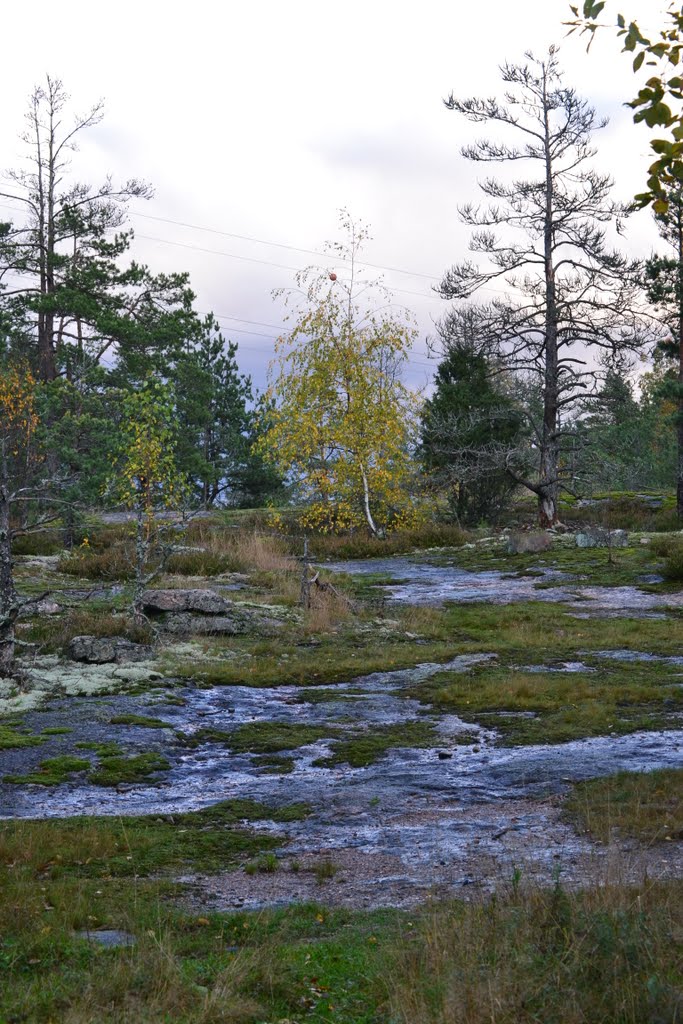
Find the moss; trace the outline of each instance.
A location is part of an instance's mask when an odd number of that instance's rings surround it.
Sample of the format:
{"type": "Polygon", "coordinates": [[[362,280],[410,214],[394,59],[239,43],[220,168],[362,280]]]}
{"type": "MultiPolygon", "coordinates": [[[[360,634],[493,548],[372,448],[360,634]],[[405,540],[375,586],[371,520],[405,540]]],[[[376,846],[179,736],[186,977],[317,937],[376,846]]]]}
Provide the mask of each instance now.
{"type": "Polygon", "coordinates": [[[161,755],[153,752],[148,752],[138,755],[126,756],[114,755],[101,757],[98,767],[89,773],[89,781],[96,785],[105,786],[115,786],[121,783],[132,783],[146,781],[157,772],[168,770],[171,766],[167,759],[161,755]]]}
{"type": "Polygon", "coordinates": [[[390,748],[407,747],[414,748],[434,746],[437,742],[435,728],[432,722],[417,721],[369,728],[346,739],[337,741],[333,744],[331,755],[313,762],[318,766],[329,767],[345,763],[355,768],[365,767],[379,760],[390,748]]]}
{"type": "Polygon", "coordinates": [[[260,721],[241,725],[231,731],[224,731],[212,729],[202,729],[184,738],[185,742],[192,746],[208,742],[220,743],[238,753],[269,754],[276,754],[284,750],[293,750],[312,743],[335,734],[336,730],[330,727],[273,721],[260,721]]]}
{"type": "Polygon", "coordinates": [[[586,781],[576,784],[565,803],[565,812],[573,822],[604,842],[609,841],[615,828],[621,835],[629,836],[648,843],[677,840],[683,840],[683,769],[661,769],[646,773],[620,772],[610,776],[586,781]]]}
{"type": "Polygon", "coordinates": [[[270,754],[258,756],[257,766],[262,769],[263,774],[289,774],[295,769],[295,761],[291,758],[270,754]]]}
{"type": "Polygon", "coordinates": [[[19,726],[15,725],[0,724],[0,750],[25,748],[38,745],[45,741],[43,737],[24,733],[19,730],[19,726]]]}
{"type": "Polygon", "coordinates": [[[54,727],[47,727],[41,731],[41,735],[46,736],[52,736],[65,735],[70,733],[73,731],[70,727],[62,726],[56,726],[54,727]]]}
{"type": "Polygon", "coordinates": [[[76,749],[89,750],[95,752],[100,757],[108,757],[123,755],[123,749],[117,743],[110,741],[101,742],[95,741],[82,741],[75,744],[76,749]]]}
{"type": "Polygon", "coordinates": [[[110,724],[115,725],[119,725],[136,726],[155,729],[162,728],[173,728],[170,724],[159,719],[131,713],[127,713],[114,716],[110,719],[110,724]]]}
{"type": "Polygon", "coordinates": [[[69,780],[73,774],[83,772],[90,768],[90,762],[85,759],[66,755],[46,759],[41,762],[37,771],[23,775],[6,775],[3,781],[15,784],[37,784],[47,786],[59,785],[69,780]]]}

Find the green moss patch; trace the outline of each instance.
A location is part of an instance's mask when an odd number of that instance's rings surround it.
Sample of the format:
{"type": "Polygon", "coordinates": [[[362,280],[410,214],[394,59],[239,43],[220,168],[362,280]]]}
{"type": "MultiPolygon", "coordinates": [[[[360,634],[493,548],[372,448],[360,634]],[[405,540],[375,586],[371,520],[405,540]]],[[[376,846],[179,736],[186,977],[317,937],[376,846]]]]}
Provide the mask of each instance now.
{"type": "Polygon", "coordinates": [[[58,785],[70,780],[74,774],[84,772],[90,768],[90,762],[85,759],[66,755],[46,759],[41,762],[37,771],[23,775],[5,775],[3,781],[15,784],[36,784],[46,786],[58,785]]]}
{"type": "Polygon", "coordinates": [[[418,721],[368,728],[368,730],[354,734],[347,739],[335,741],[330,756],[316,760],[314,764],[324,767],[330,767],[346,763],[355,768],[365,767],[375,762],[385,755],[389,749],[401,747],[417,748],[434,746],[437,741],[434,723],[418,721]]]}
{"type": "Polygon", "coordinates": [[[114,715],[110,720],[110,724],[115,725],[123,725],[157,729],[158,728],[173,728],[170,724],[160,719],[131,713],[114,715]]]}
{"type": "Polygon", "coordinates": [[[101,757],[98,767],[89,773],[89,781],[96,785],[103,786],[115,786],[119,784],[132,783],[147,781],[158,772],[170,769],[170,764],[167,759],[158,753],[148,752],[141,754],[129,756],[114,755],[101,757]]]}
{"type": "Polygon", "coordinates": [[[35,746],[45,742],[44,737],[25,733],[21,731],[19,726],[14,724],[0,724],[0,750],[25,748],[35,746]]]}

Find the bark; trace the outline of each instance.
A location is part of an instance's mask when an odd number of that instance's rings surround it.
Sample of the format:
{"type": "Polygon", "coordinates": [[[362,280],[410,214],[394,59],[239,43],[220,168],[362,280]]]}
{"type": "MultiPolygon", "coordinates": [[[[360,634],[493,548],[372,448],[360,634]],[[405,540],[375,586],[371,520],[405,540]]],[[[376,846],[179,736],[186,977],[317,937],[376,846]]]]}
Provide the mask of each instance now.
{"type": "Polygon", "coordinates": [[[379,532],[371,513],[369,495],[369,488],[367,476],[363,465],[360,463],[360,469],[363,486],[363,504],[366,521],[371,532],[374,537],[379,537],[379,532]]]}
{"type": "Polygon", "coordinates": [[[549,116],[549,100],[547,94],[547,77],[544,69],[543,113],[544,117],[545,177],[544,250],[545,294],[545,349],[544,408],[540,457],[539,521],[542,528],[552,527],[557,521],[558,476],[559,464],[558,424],[558,318],[553,245],[554,204],[553,174],[549,116]]]}
{"type": "Polygon", "coordinates": [[[148,525],[144,503],[141,498],[136,509],[135,575],[132,608],[133,620],[137,623],[145,622],[145,616],[143,610],[142,596],[147,584],[147,579],[145,573],[149,551],[148,525]]]}
{"type": "Polygon", "coordinates": [[[14,586],[11,547],[10,496],[7,461],[5,453],[6,441],[2,441],[0,452],[0,678],[12,676],[14,669],[15,637],[15,623],[18,612],[17,594],[14,586]]]}
{"type": "Polygon", "coordinates": [[[679,304],[678,317],[678,384],[679,388],[677,416],[677,515],[683,522],[683,225],[681,221],[681,211],[679,205],[677,238],[678,248],[678,300],[679,304]]]}

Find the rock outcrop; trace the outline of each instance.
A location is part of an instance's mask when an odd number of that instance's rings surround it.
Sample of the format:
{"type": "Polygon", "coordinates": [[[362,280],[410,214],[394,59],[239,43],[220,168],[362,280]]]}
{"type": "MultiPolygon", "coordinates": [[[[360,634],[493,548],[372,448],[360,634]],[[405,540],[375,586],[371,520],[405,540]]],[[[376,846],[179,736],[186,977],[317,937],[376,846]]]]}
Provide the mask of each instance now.
{"type": "Polygon", "coordinates": [[[210,589],[157,589],[145,591],[142,596],[143,611],[164,631],[176,635],[235,635],[249,633],[269,635],[282,624],[254,607],[248,608],[227,599],[210,589]]]}
{"type": "Polygon", "coordinates": [[[98,637],[84,635],[73,637],[68,646],[68,655],[74,661],[92,664],[122,663],[129,662],[146,661],[154,656],[153,649],[149,646],[137,644],[120,637],[98,637]]]}

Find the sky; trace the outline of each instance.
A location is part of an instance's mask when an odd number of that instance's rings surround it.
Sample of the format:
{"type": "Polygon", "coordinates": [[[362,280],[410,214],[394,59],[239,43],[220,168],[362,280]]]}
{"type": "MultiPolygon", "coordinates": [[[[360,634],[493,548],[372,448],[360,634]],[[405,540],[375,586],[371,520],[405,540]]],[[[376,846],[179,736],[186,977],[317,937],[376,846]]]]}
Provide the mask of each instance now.
{"type": "MultiPolygon", "coordinates": [[[[303,250],[319,251],[325,241],[338,238],[338,212],[342,207],[371,228],[363,259],[379,267],[396,303],[410,308],[419,331],[404,377],[410,386],[428,388],[435,364],[428,358],[427,341],[447,306],[431,289],[446,268],[467,255],[468,230],[458,222],[458,205],[476,199],[478,170],[459,153],[468,140],[492,133],[473,128],[442,105],[444,96],[500,96],[500,64],[522,61],[526,50],[542,56],[550,44],[558,44],[567,81],[611,122],[597,137],[597,165],[615,176],[615,198],[628,199],[643,187],[648,157],[648,129],[632,125],[632,112],[623,106],[638,82],[613,33],[602,33],[587,56],[584,40],[567,34],[568,0],[421,0],[349,0],[330,4],[317,0],[165,0],[121,0],[115,5],[69,0],[35,0],[28,9],[9,4],[3,11],[4,43],[0,74],[4,116],[0,122],[0,168],[16,167],[22,148],[18,138],[29,93],[48,74],[63,80],[76,114],[103,98],[106,112],[101,124],[82,135],[72,168],[75,179],[96,182],[110,172],[115,180],[137,177],[153,183],[155,198],[131,206],[135,256],[156,271],[189,271],[199,310],[216,312],[226,336],[238,343],[238,366],[263,388],[275,340],[283,325],[283,304],[271,296],[274,289],[291,287],[295,270],[324,260],[303,250]]],[[[648,256],[658,240],[649,213],[631,218],[623,245],[633,255],[648,256]]],[[[611,7],[646,22],[666,5],[658,0],[610,0],[611,7]]]]}

